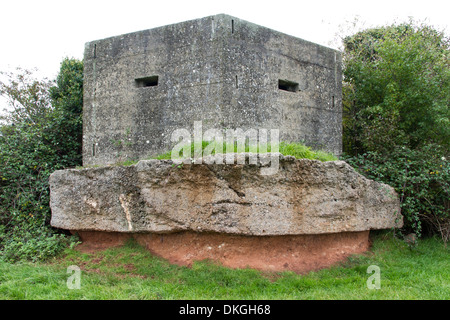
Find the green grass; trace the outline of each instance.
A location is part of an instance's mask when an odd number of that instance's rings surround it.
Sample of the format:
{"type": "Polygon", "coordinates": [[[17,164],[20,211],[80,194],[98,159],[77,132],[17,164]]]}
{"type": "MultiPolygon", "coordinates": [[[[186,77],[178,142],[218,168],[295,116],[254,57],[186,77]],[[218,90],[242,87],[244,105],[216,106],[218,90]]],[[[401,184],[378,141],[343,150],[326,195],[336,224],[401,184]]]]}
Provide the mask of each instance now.
{"type": "Polygon", "coordinates": [[[281,142],[279,146],[279,152],[286,156],[288,155],[293,156],[298,159],[303,159],[318,160],[323,162],[327,161],[331,161],[338,160],[338,158],[332,154],[321,150],[314,150],[311,148],[299,143],[289,143],[281,142]]]}
{"type": "MultiPolygon", "coordinates": [[[[338,159],[332,154],[324,151],[318,150],[314,150],[311,148],[300,143],[295,143],[281,142],[278,146],[279,152],[286,156],[290,155],[298,159],[307,159],[323,161],[332,161],[338,159]]],[[[226,153],[231,151],[235,153],[240,152],[236,144],[229,146],[223,144],[216,148],[215,145],[211,154],[215,154],[222,146],[222,153],[226,153]]],[[[276,146],[268,145],[264,146],[261,150],[259,144],[256,148],[255,153],[262,153],[271,152],[276,146]]],[[[171,159],[171,150],[165,153],[154,157],[156,159],[171,159]]],[[[190,143],[192,144],[187,146],[188,149],[190,146],[190,151],[191,157],[194,157],[194,143],[190,143]]],[[[210,142],[202,141],[202,151],[212,143],[210,142]]],[[[251,152],[249,144],[245,144],[243,152],[251,152]]],[[[180,151],[180,157],[182,157],[182,153],[180,151]]]]}
{"type": "Polygon", "coordinates": [[[123,247],[110,249],[92,254],[81,253],[72,249],[66,250],[64,254],[43,263],[21,263],[13,264],[0,262],[0,299],[122,299],[251,299],[437,299],[450,300],[450,248],[444,246],[442,242],[436,238],[425,239],[420,241],[417,248],[409,249],[405,243],[393,237],[389,232],[373,236],[373,247],[369,253],[351,257],[344,263],[335,267],[303,275],[299,275],[291,272],[273,273],[261,272],[250,269],[230,269],[205,261],[194,263],[190,268],[173,265],[153,255],[132,241],[123,247]],[[366,283],[369,276],[366,269],[371,265],[378,265],[381,271],[381,289],[368,290],[366,283]],[[66,283],[69,275],[66,268],[76,264],[81,270],[81,289],[68,289],[66,283]]]}
{"type": "MultiPolygon", "coordinates": [[[[300,143],[294,143],[282,142],[278,144],[278,152],[286,156],[293,156],[298,159],[303,159],[318,160],[323,162],[328,161],[334,161],[339,159],[331,153],[320,150],[315,150],[300,143]]],[[[167,152],[145,159],[146,160],[152,159],[163,160],[172,160],[172,151],[167,151],[167,152]]],[[[129,166],[137,164],[140,160],[132,159],[115,163],[114,166],[129,166]]],[[[229,146],[227,152],[227,144],[222,144],[222,153],[230,153],[230,150],[234,153],[239,152],[236,144],[229,146]]],[[[271,152],[274,146],[266,145],[263,150],[258,146],[255,151],[258,153],[262,153],[271,152]]],[[[190,157],[194,159],[194,142],[185,147],[190,148],[190,157]]],[[[202,141],[202,152],[209,146],[212,148],[211,142],[202,141]]],[[[75,168],[77,169],[92,168],[99,167],[98,165],[92,165],[88,166],[79,166],[75,168]]],[[[245,144],[243,152],[251,152],[249,145],[245,144]]],[[[212,149],[211,155],[214,155],[220,147],[212,149]]],[[[183,158],[182,150],[180,150],[179,158],[183,158]]]]}
{"type": "MultiPolygon", "coordinates": [[[[303,159],[318,160],[324,162],[338,160],[338,158],[332,154],[321,150],[315,150],[300,143],[295,143],[281,142],[278,146],[278,152],[279,152],[286,156],[293,156],[298,159],[303,159]]],[[[216,154],[219,149],[222,148],[222,153],[230,153],[230,149],[232,153],[241,152],[238,148],[236,144],[229,146],[227,151],[227,144],[220,145],[219,147],[214,146],[214,142],[210,142],[202,141],[202,152],[209,146],[212,150],[211,155],[216,154]]],[[[149,159],[168,160],[172,160],[172,154],[171,150],[155,156],[149,159]]],[[[263,147],[261,150],[258,144],[255,153],[262,153],[271,152],[275,146],[268,145],[263,147]]],[[[127,161],[118,163],[115,165],[124,166],[135,165],[139,160],[127,160],[127,161]]],[[[193,141],[191,144],[186,146],[190,151],[190,157],[194,159],[194,151],[195,147],[193,141]]],[[[251,152],[250,147],[247,143],[244,147],[243,152],[251,152]]],[[[180,150],[179,158],[183,158],[182,150],[180,150]]]]}

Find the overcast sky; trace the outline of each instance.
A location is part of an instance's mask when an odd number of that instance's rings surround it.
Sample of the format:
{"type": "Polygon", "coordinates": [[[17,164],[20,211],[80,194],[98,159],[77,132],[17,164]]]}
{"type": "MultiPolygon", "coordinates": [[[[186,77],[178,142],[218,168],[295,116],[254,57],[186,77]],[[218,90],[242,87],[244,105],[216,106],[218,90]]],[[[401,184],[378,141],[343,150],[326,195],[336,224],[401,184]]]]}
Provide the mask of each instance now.
{"type": "Polygon", "coordinates": [[[333,41],[340,28],[347,26],[358,16],[359,26],[373,26],[389,24],[395,21],[405,21],[410,16],[442,29],[450,30],[449,1],[426,0],[416,1],[374,0],[370,1],[336,0],[261,1],[233,0],[222,1],[172,0],[145,1],[85,0],[60,1],[42,0],[0,0],[0,29],[1,35],[0,70],[10,70],[18,66],[30,69],[37,68],[40,76],[45,76],[52,79],[57,75],[60,63],[64,57],[83,58],[84,44],[90,41],[108,37],[221,13],[227,14],[314,42],[333,47],[337,47],[333,41]]]}

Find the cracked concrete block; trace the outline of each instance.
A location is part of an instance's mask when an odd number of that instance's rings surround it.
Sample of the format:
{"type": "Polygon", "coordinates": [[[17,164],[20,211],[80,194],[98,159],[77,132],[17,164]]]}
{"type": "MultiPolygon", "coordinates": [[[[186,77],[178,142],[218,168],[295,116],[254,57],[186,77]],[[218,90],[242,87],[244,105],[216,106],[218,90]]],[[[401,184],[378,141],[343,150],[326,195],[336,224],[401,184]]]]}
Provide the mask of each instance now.
{"type": "Polygon", "coordinates": [[[279,159],[279,167],[277,173],[270,175],[261,175],[261,168],[270,165],[259,162],[253,165],[247,164],[185,164],[179,168],[170,160],[143,160],[135,165],[125,167],[121,166],[56,171],[50,176],[52,220],[52,226],[64,229],[82,231],[99,231],[132,233],[168,233],[184,231],[209,232],[255,236],[294,235],[351,232],[400,227],[402,223],[398,196],[392,187],[365,178],[343,161],[320,162],[315,160],[297,159],[276,154],[279,159]]]}

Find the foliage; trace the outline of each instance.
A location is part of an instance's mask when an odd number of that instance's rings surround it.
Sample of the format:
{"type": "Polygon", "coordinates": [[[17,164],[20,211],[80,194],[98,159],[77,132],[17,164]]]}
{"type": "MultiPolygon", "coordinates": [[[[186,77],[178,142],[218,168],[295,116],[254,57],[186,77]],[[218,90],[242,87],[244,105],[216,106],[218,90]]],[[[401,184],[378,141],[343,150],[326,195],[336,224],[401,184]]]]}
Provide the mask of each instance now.
{"type": "Polygon", "coordinates": [[[344,157],[345,160],[362,174],[371,179],[389,184],[394,187],[400,198],[402,212],[407,231],[412,231],[420,235],[423,229],[422,222],[426,221],[425,232],[441,234],[444,241],[448,241],[450,230],[450,217],[449,213],[450,205],[450,165],[448,159],[439,156],[439,146],[426,145],[423,149],[414,150],[404,147],[394,150],[387,161],[386,157],[376,152],[369,152],[365,154],[352,157],[344,157]]]}
{"type": "Polygon", "coordinates": [[[77,237],[74,236],[68,237],[63,234],[56,233],[46,226],[39,226],[37,227],[31,226],[26,223],[15,225],[13,230],[6,234],[0,234],[0,240],[3,246],[2,250],[0,253],[0,260],[12,262],[23,260],[29,260],[34,262],[47,259],[54,256],[62,251],[69,246],[72,246],[77,243],[77,237]]]}
{"type": "Polygon", "coordinates": [[[72,167],[82,162],[82,118],[83,96],[83,63],[75,59],[65,59],[61,64],[61,68],[56,80],[56,86],[52,86],[49,90],[50,95],[54,109],[54,117],[53,122],[59,137],[57,143],[58,152],[59,157],[63,162],[64,167],[72,167]]]}
{"type": "Polygon", "coordinates": [[[365,30],[344,39],[343,127],[345,159],[367,177],[389,184],[395,188],[400,196],[402,211],[406,224],[405,228],[420,234],[423,230],[439,233],[443,238],[448,240],[450,229],[448,160],[450,140],[450,41],[444,33],[426,25],[411,21],[406,23],[365,30]]]}
{"type": "Polygon", "coordinates": [[[0,224],[4,227],[0,241],[0,248],[3,258],[21,259],[21,257],[34,259],[48,256],[47,252],[52,252],[59,248],[58,242],[63,238],[56,236],[49,226],[50,215],[48,178],[53,171],[81,164],[81,121],[82,99],[82,62],[72,59],[64,59],[56,83],[45,80],[35,80],[31,72],[19,69],[19,74],[6,74],[8,82],[0,82],[0,94],[8,99],[11,110],[3,118],[7,123],[0,126],[0,224]]]}
{"type": "Polygon", "coordinates": [[[412,21],[408,23],[366,30],[344,39],[344,103],[344,150],[351,155],[361,154],[368,151],[389,152],[399,146],[414,148],[431,143],[439,144],[448,149],[450,144],[450,113],[449,109],[450,99],[450,41],[445,34],[426,25],[420,25],[412,21]]]}
{"type": "Polygon", "coordinates": [[[50,111],[49,105],[50,101],[49,89],[52,83],[46,79],[38,80],[33,78],[33,71],[17,68],[16,73],[10,72],[0,72],[0,75],[7,79],[7,83],[0,81],[0,95],[5,98],[10,108],[7,112],[7,114],[0,117],[0,120],[6,120],[8,123],[13,124],[25,122],[30,123],[40,123],[50,111]]]}

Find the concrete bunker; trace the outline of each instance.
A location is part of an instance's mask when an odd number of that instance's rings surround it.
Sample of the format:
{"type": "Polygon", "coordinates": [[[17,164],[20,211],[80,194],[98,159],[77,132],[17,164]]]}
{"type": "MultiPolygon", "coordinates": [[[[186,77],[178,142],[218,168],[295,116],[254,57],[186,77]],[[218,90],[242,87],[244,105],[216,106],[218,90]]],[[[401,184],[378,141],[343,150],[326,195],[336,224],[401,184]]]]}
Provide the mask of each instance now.
{"type": "Polygon", "coordinates": [[[128,238],[134,238],[156,254],[175,263],[190,265],[194,260],[211,259],[230,267],[249,267],[265,270],[306,272],[330,266],[352,254],[366,251],[369,246],[369,230],[398,227],[402,224],[398,197],[391,187],[364,178],[343,161],[324,162],[296,159],[278,154],[280,168],[274,175],[262,175],[260,170],[270,163],[262,160],[256,164],[188,164],[178,168],[171,160],[142,160],[171,148],[170,134],[177,129],[186,128],[191,132],[196,121],[202,121],[204,130],[215,128],[276,128],[280,130],[280,140],[305,143],[339,155],[342,149],[341,58],[337,51],[226,15],[213,16],[90,42],[85,47],[84,107],[83,112],[83,163],[86,168],[57,171],[50,176],[52,226],[78,233],[86,247],[102,247],[121,244],[128,238]],[[140,160],[136,165],[118,167],[114,164],[126,160],[140,160]]]}
{"type": "Polygon", "coordinates": [[[175,129],[186,128],[191,131],[194,121],[203,121],[205,130],[212,128],[279,128],[281,141],[300,142],[338,155],[342,152],[341,56],[338,51],[269,29],[228,15],[221,14],[90,42],[85,45],[84,72],[83,165],[106,165],[131,160],[144,159],[171,149],[170,135],[175,129]],[[125,144],[116,143],[125,140],[133,142],[125,144]],[[92,152],[93,143],[96,150],[92,152]]]}

